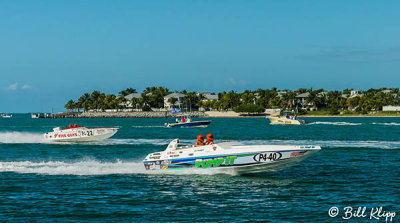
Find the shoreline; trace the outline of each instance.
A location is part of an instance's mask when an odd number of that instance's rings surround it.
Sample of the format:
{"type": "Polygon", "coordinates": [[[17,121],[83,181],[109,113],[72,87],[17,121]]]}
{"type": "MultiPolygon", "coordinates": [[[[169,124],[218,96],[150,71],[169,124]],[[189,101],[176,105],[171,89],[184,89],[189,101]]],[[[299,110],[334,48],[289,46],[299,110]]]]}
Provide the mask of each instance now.
{"type": "Polygon", "coordinates": [[[359,118],[357,117],[364,118],[377,118],[377,117],[381,118],[385,118],[385,117],[389,118],[393,118],[400,117],[400,115],[302,115],[297,117],[312,118],[320,117],[333,118],[342,118],[340,117],[347,118],[352,118],[350,117],[359,118]]]}
{"type": "MultiPolygon", "coordinates": [[[[44,118],[175,118],[179,115],[173,115],[167,112],[152,111],[150,112],[78,112],[65,112],[54,114],[52,114],[44,118]]],[[[264,118],[267,114],[255,114],[251,115],[238,113],[231,111],[222,112],[220,111],[211,111],[203,112],[193,111],[191,112],[184,112],[180,115],[189,115],[196,118],[200,117],[203,118],[264,118]]],[[[379,114],[370,114],[364,115],[360,114],[354,115],[300,115],[297,117],[306,118],[359,118],[386,118],[393,118],[400,117],[400,114],[396,115],[392,114],[385,115],[379,114]]]]}

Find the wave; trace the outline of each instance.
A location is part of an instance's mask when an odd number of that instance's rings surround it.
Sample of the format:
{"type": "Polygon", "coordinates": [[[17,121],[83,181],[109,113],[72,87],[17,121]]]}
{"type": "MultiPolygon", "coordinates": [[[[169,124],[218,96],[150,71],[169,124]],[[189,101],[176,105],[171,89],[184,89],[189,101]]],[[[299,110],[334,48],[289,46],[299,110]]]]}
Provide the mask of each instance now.
{"type": "MultiPolygon", "coordinates": [[[[400,141],[379,141],[367,140],[363,141],[335,140],[235,140],[234,142],[231,140],[217,140],[216,143],[231,142],[240,144],[253,145],[315,145],[319,145],[325,148],[366,148],[389,149],[396,149],[400,148],[400,141]]],[[[130,145],[141,145],[147,144],[160,146],[169,144],[173,139],[111,139],[106,141],[98,142],[94,142],[91,144],[98,145],[121,145],[125,144],[130,145]]],[[[189,145],[195,143],[195,139],[180,139],[181,144],[189,145]]]]}
{"type": "Polygon", "coordinates": [[[248,143],[251,144],[262,144],[285,145],[318,145],[324,148],[362,148],[385,149],[400,149],[400,141],[375,141],[371,140],[359,141],[345,140],[347,141],[335,140],[255,140],[248,143]]]}
{"type": "Polygon", "coordinates": [[[133,128],[163,128],[166,126],[130,126],[133,128]]]}
{"type": "Polygon", "coordinates": [[[45,141],[43,137],[43,134],[39,133],[24,132],[12,131],[9,132],[0,132],[0,143],[45,143],[45,141]]]}
{"type": "Polygon", "coordinates": [[[378,123],[374,122],[371,124],[378,125],[393,126],[400,126],[400,123],[393,122],[389,123],[378,123]]]}
{"type": "Polygon", "coordinates": [[[144,173],[145,169],[142,163],[136,162],[122,162],[118,160],[115,162],[101,162],[94,160],[89,160],[85,161],[70,162],[58,161],[44,161],[40,162],[24,161],[20,161],[0,162],[0,172],[34,173],[36,174],[57,175],[95,175],[118,174],[133,174],[144,173]]]}
{"type": "Polygon", "coordinates": [[[342,122],[312,122],[308,124],[311,125],[332,125],[347,126],[345,125],[350,126],[356,126],[364,124],[362,123],[358,123],[342,122]]]}
{"type": "MultiPolygon", "coordinates": [[[[270,140],[236,140],[235,142],[242,144],[247,144],[251,145],[260,144],[269,145],[267,144],[278,145],[319,145],[326,148],[340,148],[344,147],[353,148],[367,148],[390,149],[396,149],[400,148],[400,141],[376,141],[368,140],[364,141],[348,140],[278,140],[272,139],[270,140]]],[[[123,139],[113,139],[115,138],[96,142],[80,143],[86,145],[102,146],[123,145],[146,145],[165,146],[169,144],[173,139],[123,139]]],[[[19,132],[0,132],[0,143],[10,144],[39,143],[51,143],[44,140],[41,133],[19,132]]],[[[189,145],[195,143],[195,139],[180,139],[181,144],[189,145]]],[[[232,140],[221,139],[215,141],[219,143],[226,142],[232,142],[232,140]]],[[[58,143],[54,142],[51,144],[79,144],[77,143],[58,143]]],[[[394,124],[392,123],[384,123],[387,124],[394,124]]]]}
{"type": "Polygon", "coordinates": [[[56,175],[79,175],[77,176],[93,175],[128,174],[147,174],[151,175],[158,174],[168,175],[172,174],[179,175],[197,174],[206,175],[222,174],[235,175],[236,173],[229,171],[220,172],[220,170],[203,170],[199,169],[193,170],[168,171],[162,170],[158,170],[146,171],[142,162],[140,161],[131,161],[123,162],[119,160],[112,162],[103,162],[95,160],[84,160],[82,161],[69,162],[59,161],[44,161],[40,162],[24,161],[16,161],[0,162],[0,172],[10,172],[26,174],[56,175]]]}

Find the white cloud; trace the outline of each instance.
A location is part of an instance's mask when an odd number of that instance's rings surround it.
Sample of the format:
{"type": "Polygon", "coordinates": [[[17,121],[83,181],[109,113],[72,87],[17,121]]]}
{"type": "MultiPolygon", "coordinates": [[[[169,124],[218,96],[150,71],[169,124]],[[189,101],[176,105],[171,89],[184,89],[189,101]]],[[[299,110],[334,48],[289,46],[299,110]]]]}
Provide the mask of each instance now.
{"type": "Polygon", "coordinates": [[[4,89],[9,91],[24,90],[32,89],[32,87],[30,85],[26,84],[25,84],[20,87],[19,88],[20,84],[19,86],[18,82],[16,82],[14,83],[9,85],[8,87],[2,89],[4,89]]]}
{"type": "Polygon", "coordinates": [[[17,90],[18,84],[19,83],[14,83],[12,84],[7,87],[7,90],[17,90]]]}
{"type": "Polygon", "coordinates": [[[31,89],[31,86],[30,86],[26,84],[22,86],[21,89],[26,90],[27,89],[31,89]]]}

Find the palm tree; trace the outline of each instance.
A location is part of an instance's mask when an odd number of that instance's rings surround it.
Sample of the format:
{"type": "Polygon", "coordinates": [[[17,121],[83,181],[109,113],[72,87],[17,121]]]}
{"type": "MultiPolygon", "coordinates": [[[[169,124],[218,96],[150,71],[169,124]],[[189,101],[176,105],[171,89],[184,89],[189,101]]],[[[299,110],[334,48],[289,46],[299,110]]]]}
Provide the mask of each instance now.
{"type": "Polygon", "coordinates": [[[90,108],[93,109],[97,110],[98,109],[100,104],[98,99],[99,99],[101,93],[100,92],[95,90],[95,91],[92,92],[90,96],[90,108]]]}
{"type": "Polygon", "coordinates": [[[73,111],[73,110],[75,107],[75,103],[72,99],[70,100],[66,103],[64,107],[69,111],[73,111]]]}
{"type": "Polygon", "coordinates": [[[78,105],[83,108],[85,112],[89,109],[91,101],[90,103],[90,95],[89,93],[85,93],[85,94],[81,96],[78,100],[78,105]]]}
{"type": "Polygon", "coordinates": [[[167,101],[169,102],[167,103],[171,103],[170,104],[173,108],[174,106],[178,100],[177,98],[173,97],[169,98],[167,101]]]}

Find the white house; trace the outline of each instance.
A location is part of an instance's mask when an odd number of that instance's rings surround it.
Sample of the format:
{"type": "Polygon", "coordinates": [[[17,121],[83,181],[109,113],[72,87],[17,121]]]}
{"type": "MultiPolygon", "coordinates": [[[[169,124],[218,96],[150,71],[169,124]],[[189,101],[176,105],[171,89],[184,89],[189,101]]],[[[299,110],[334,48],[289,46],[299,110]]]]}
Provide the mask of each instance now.
{"type": "Polygon", "coordinates": [[[201,100],[204,102],[205,101],[218,100],[218,95],[208,92],[201,92],[197,93],[198,97],[201,93],[204,97],[205,98],[201,100]]]}
{"type": "Polygon", "coordinates": [[[177,107],[182,108],[183,100],[183,99],[185,95],[181,93],[172,93],[164,97],[164,107],[168,109],[170,109],[174,107],[177,107]],[[170,98],[175,98],[178,100],[173,104],[172,105],[169,101],[170,98]]]}
{"type": "MultiPolygon", "coordinates": [[[[303,109],[306,108],[306,99],[309,95],[310,94],[309,92],[305,92],[305,93],[300,94],[296,96],[297,100],[297,103],[299,103],[303,109]]],[[[313,106],[311,105],[313,104],[309,103],[310,106],[313,106]]]]}
{"type": "Polygon", "coordinates": [[[126,99],[126,103],[121,103],[120,105],[124,106],[128,108],[132,108],[133,107],[132,103],[132,99],[135,98],[139,99],[141,98],[141,94],[139,93],[132,93],[124,97],[126,99]]]}
{"type": "Polygon", "coordinates": [[[349,98],[358,97],[363,95],[360,90],[351,90],[349,98]]]}
{"type": "Polygon", "coordinates": [[[382,111],[400,111],[400,106],[383,106],[382,109],[382,111]]]}
{"type": "Polygon", "coordinates": [[[279,91],[278,93],[278,97],[280,98],[284,98],[282,97],[288,93],[285,91],[279,91]]]}

